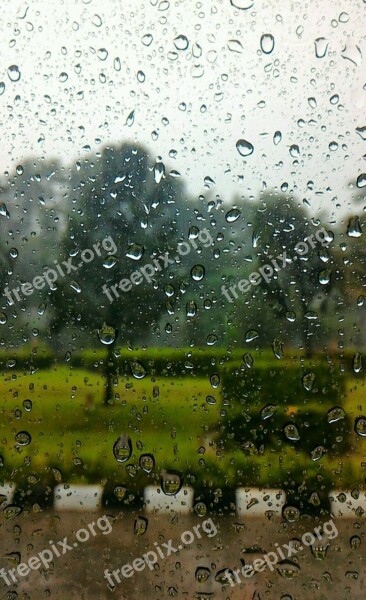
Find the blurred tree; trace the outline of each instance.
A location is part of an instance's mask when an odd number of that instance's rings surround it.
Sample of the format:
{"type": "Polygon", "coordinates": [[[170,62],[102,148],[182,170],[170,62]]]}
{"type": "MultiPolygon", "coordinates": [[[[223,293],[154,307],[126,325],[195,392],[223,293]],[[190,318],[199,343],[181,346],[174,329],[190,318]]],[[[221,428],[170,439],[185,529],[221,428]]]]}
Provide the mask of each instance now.
{"type": "Polygon", "coordinates": [[[73,187],[71,195],[68,199],[67,230],[63,241],[61,255],[70,257],[76,268],[72,273],[59,280],[51,300],[55,310],[52,326],[53,333],[76,325],[87,333],[92,346],[97,339],[108,346],[108,359],[105,364],[106,387],[105,404],[112,398],[112,378],[115,373],[115,349],[118,338],[131,343],[145,337],[156,325],[159,317],[165,309],[166,297],[163,283],[175,269],[174,259],[177,240],[176,231],[176,212],[184,193],[183,186],[177,179],[165,177],[164,165],[159,161],[153,165],[146,150],[140,146],[126,143],[119,146],[110,146],[103,149],[100,155],[77,166],[78,176],[72,174],[73,187]],[[144,266],[148,277],[136,276],[136,284],[124,282],[126,292],[121,290],[119,283],[144,266]],[[99,242],[99,257],[95,247],[99,242]]]}

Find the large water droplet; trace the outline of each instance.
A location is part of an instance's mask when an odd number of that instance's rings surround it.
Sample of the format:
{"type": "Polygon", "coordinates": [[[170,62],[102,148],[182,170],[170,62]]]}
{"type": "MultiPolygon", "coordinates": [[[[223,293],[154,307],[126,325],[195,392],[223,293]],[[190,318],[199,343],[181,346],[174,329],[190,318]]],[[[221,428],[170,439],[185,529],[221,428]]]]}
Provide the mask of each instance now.
{"type": "Polygon", "coordinates": [[[197,311],[197,307],[195,302],[191,300],[186,305],[186,314],[187,318],[191,318],[195,316],[197,311]]]}
{"type": "Polygon", "coordinates": [[[312,388],[315,380],[315,374],[310,372],[303,374],[302,381],[303,387],[304,387],[306,391],[311,391],[312,388]]]}
{"type": "Polygon", "coordinates": [[[258,331],[254,330],[248,330],[245,334],[244,340],[246,341],[244,342],[250,342],[258,338],[259,336],[259,335],[258,331]]]}
{"type": "Polygon", "coordinates": [[[300,519],[300,512],[298,508],[290,505],[287,505],[283,507],[282,514],[285,519],[289,522],[294,522],[300,519]]]}
{"type": "Polygon", "coordinates": [[[225,218],[227,222],[231,223],[236,221],[241,215],[241,211],[235,208],[233,208],[226,213],[225,218]]]}
{"type": "Polygon", "coordinates": [[[354,372],[358,373],[362,371],[363,367],[363,362],[361,353],[357,352],[356,352],[353,358],[353,368],[354,372]]]}
{"type": "Polygon", "coordinates": [[[296,563],[292,561],[288,560],[283,560],[278,563],[277,572],[284,578],[288,580],[291,580],[295,578],[299,575],[300,571],[300,566],[296,563]]]}
{"type": "Polygon", "coordinates": [[[140,244],[135,243],[131,243],[126,253],[127,257],[136,261],[140,260],[142,257],[144,253],[144,247],[140,244]]]}
{"type": "Polygon", "coordinates": [[[333,407],[328,411],[327,415],[327,419],[328,423],[332,423],[336,422],[345,418],[345,412],[342,407],[333,407]]]}
{"type": "Polygon", "coordinates": [[[244,48],[239,40],[234,39],[230,39],[227,44],[228,48],[231,52],[240,53],[240,54],[244,52],[244,48]]]}
{"type": "Polygon", "coordinates": [[[6,506],[2,512],[2,513],[6,519],[10,520],[15,518],[20,515],[23,510],[23,508],[19,506],[15,505],[10,505],[6,506]]]}
{"type": "Polygon", "coordinates": [[[113,267],[117,262],[117,257],[112,255],[110,255],[104,260],[103,265],[104,268],[109,269],[113,267]]]}
{"type": "Polygon", "coordinates": [[[260,41],[260,45],[262,52],[266,54],[270,54],[273,50],[274,48],[275,42],[274,38],[272,34],[263,34],[260,41]]]}
{"type": "Polygon", "coordinates": [[[161,160],[158,160],[155,165],[154,168],[154,178],[156,183],[158,184],[165,175],[165,167],[161,160]]]}
{"type": "Polygon", "coordinates": [[[284,433],[287,438],[291,441],[296,441],[296,442],[300,440],[300,436],[299,431],[297,427],[294,423],[288,423],[288,424],[284,426],[284,433]]]}
{"type": "Polygon", "coordinates": [[[319,38],[318,38],[314,41],[315,49],[315,53],[317,58],[323,58],[326,54],[328,47],[328,42],[326,38],[322,37],[319,38]]]}
{"type": "Polygon", "coordinates": [[[153,455],[151,454],[143,454],[142,456],[141,454],[139,461],[139,465],[142,470],[147,473],[151,473],[153,471],[155,464],[155,460],[153,455]]]}
{"type": "Polygon", "coordinates": [[[117,485],[116,487],[115,485],[113,492],[117,498],[119,500],[123,500],[127,492],[127,488],[125,486],[121,485],[117,485]]]}
{"type": "Polygon", "coordinates": [[[9,79],[13,82],[15,82],[19,81],[21,77],[21,73],[17,65],[11,65],[8,69],[8,75],[9,79]]]}
{"type": "Polygon", "coordinates": [[[145,34],[142,38],[141,40],[144,46],[145,45],[146,47],[150,46],[153,40],[153,36],[150,34],[145,34]]]}
{"type": "Polygon", "coordinates": [[[249,142],[243,139],[239,139],[236,144],[236,147],[238,151],[241,156],[246,157],[252,154],[254,150],[254,149],[253,145],[249,142]]]}
{"type": "Polygon", "coordinates": [[[319,272],[319,283],[323,285],[326,285],[330,283],[331,277],[331,271],[330,269],[326,269],[319,272]]]}
{"type": "Polygon", "coordinates": [[[355,431],[358,435],[362,437],[366,437],[366,418],[365,416],[361,416],[357,418],[356,418],[354,427],[355,431]]]}
{"type": "Polygon", "coordinates": [[[177,50],[183,51],[187,49],[189,45],[189,42],[186,36],[184,35],[178,35],[173,41],[174,45],[177,50]]]}
{"type": "Polygon", "coordinates": [[[26,431],[20,431],[15,435],[15,439],[17,443],[21,446],[26,446],[30,444],[32,439],[30,434],[26,431]]]}
{"type": "Polygon", "coordinates": [[[261,418],[264,420],[266,420],[273,416],[276,412],[277,410],[277,406],[273,404],[268,404],[264,407],[263,407],[260,414],[261,414],[261,418]]]}
{"type": "Polygon", "coordinates": [[[113,448],[113,453],[117,461],[122,463],[128,461],[132,454],[132,442],[129,436],[123,434],[115,441],[113,448]]]}
{"type": "Polygon", "coordinates": [[[195,576],[196,580],[200,583],[204,583],[209,577],[211,573],[210,571],[211,570],[206,567],[198,567],[197,569],[196,567],[195,576]]]}
{"type": "Polygon", "coordinates": [[[177,494],[180,490],[183,484],[183,476],[180,472],[173,470],[164,471],[161,475],[161,487],[163,492],[167,495],[173,495],[177,494]]]}
{"type": "Polygon", "coordinates": [[[132,361],[130,365],[132,375],[137,379],[141,379],[145,377],[146,375],[146,370],[142,364],[138,361],[132,361]]]}
{"type": "Polygon", "coordinates": [[[323,457],[326,452],[326,449],[322,446],[317,446],[310,452],[310,456],[311,458],[314,462],[319,460],[323,457]]]}
{"type": "Polygon", "coordinates": [[[205,269],[203,265],[198,264],[193,267],[192,268],[190,273],[191,277],[194,281],[202,281],[205,275],[205,269]]]}
{"type": "Polygon", "coordinates": [[[361,173],[357,178],[356,184],[358,188],[362,188],[366,186],[366,173],[361,173]]]}
{"type": "Polygon", "coordinates": [[[362,230],[359,218],[358,216],[354,216],[349,219],[349,220],[347,228],[347,234],[349,237],[353,237],[357,238],[361,236],[362,234],[362,230]]]}
{"type": "Polygon", "coordinates": [[[254,3],[254,0],[230,0],[230,2],[232,6],[241,10],[247,10],[253,7],[254,3]]]}
{"type": "Polygon", "coordinates": [[[102,328],[98,331],[98,335],[99,339],[103,344],[108,345],[112,344],[115,340],[117,335],[117,331],[113,326],[109,326],[105,324],[103,324],[102,328]]]}

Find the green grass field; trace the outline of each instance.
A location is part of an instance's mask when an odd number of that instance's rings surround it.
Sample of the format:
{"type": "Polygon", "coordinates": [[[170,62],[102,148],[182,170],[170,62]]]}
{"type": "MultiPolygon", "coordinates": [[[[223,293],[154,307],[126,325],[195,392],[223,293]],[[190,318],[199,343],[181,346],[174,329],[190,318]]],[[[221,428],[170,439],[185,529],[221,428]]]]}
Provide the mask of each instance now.
{"type": "MultiPolygon", "coordinates": [[[[90,371],[63,366],[47,370],[40,370],[31,375],[18,372],[0,375],[0,452],[4,460],[1,479],[27,485],[46,484],[51,486],[58,482],[120,484],[132,489],[140,489],[150,483],[158,481],[161,470],[165,468],[177,469],[185,474],[186,482],[201,487],[211,486],[262,485],[280,486],[284,482],[291,479],[291,472],[303,473],[304,479],[322,476],[338,487],[350,488],[365,481],[365,440],[351,432],[352,440],[351,451],[339,460],[325,456],[315,464],[305,453],[289,447],[279,452],[265,451],[263,455],[247,456],[241,450],[229,451],[217,447],[214,442],[215,425],[219,422],[222,409],[221,388],[213,389],[208,377],[187,377],[183,378],[153,377],[137,380],[131,376],[120,378],[114,390],[117,398],[112,406],[103,406],[104,381],[101,376],[90,371]],[[132,440],[133,452],[127,463],[118,463],[113,454],[113,445],[121,434],[128,434],[132,440]],[[147,474],[138,467],[140,456],[145,453],[153,454],[156,464],[152,473],[147,474]],[[32,438],[28,445],[20,445],[18,433],[26,431],[32,438]],[[207,396],[213,397],[217,403],[211,404],[205,400],[207,396]],[[126,464],[136,467],[126,472],[126,464]]],[[[347,384],[347,396],[343,406],[352,419],[366,411],[364,380],[348,379],[347,384]]]]}

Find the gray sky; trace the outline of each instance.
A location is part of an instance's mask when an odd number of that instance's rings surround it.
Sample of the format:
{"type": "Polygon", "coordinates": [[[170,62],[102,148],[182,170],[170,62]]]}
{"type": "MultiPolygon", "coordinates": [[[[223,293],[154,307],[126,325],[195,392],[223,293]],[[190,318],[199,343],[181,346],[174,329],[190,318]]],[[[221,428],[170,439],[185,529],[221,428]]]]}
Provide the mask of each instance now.
{"type": "MultiPolygon", "coordinates": [[[[354,129],[366,125],[366,3],[362,0],[311,0],[307,2],[231,0],[235,6],[253,6],[247,9],[238,9],[228,0],[144,0],[31,0],[27,3],[3,0],[1,74],[6,89],[0,97],[0,117],[2,128],[2,173],[30,155],[43,157],[59,156],[65,163],[75,160],[109,142],[132,140],[146,145],[154,157],[161,156],[168,174],[173,168],[181,174],[193,194],[202,193],[206,176],[216,181],[211,190],[229,202],[234,195],[256,194],[266,186],[271,189],[287,181],[288,189],[308,201],[315,216],[324,209],[330,219],[337,219],[349,205],[351,196],[347,183],[365,170],[366,143],[354,129]],[[235,145],[241,138],[251,143],[255,149],[247,158],[240,155],[235,145]],[[275,48],[269,54],[261,50],[261,35],[273,35],[275,48]],[[283,135],[280,144],[274,145],[273,136],[277,129],[283,135]],[[326,54],[319,59],[315,52],[315,41],[319,37],[318,52],[326,54]],[[133,123],[127,126],[125,121],[134,110],[133,123]],[[19,68],[20,80],[16,71],[7,71],[12,64],[19,68]],[[177,157],[169,158],[169,152],[174,149],[177,157]],[[313,190],[308,189],[307,181],[313,181],[313,190]]],[[[265,37],[264,51],[270,51],[270,39],[265,37]]]]}

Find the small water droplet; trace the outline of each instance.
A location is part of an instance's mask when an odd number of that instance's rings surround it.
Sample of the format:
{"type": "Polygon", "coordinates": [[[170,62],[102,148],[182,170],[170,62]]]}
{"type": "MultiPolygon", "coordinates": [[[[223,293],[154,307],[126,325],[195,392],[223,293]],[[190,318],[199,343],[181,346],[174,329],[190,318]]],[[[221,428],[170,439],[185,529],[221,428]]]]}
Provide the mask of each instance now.
{"type": "Polygon", "coordinates": [[[13,519],[17,517],[22,513],[23,509],[22,507],[15,505],[7,505],[2,512],[5,518],[9,520],[13,519]]]}
{"type": "Polygon", "coordinates": [[[349,219],[349,220],[347,228],[347,234],[349,237],[353,237],[357,238],[361,236],[362,234],[362,230],[359,218],[358,216],[354,216],[349,219]]]}
{"type": "Polygon", "coordinates": [[[345,412],[342,407],[333,407],[328,411],[327,415],[327,419],[328,423],[332,423],[336,422],[345,418],[345,412]]]}
{"type": "Polygon", "coordinates": [[[287,505],[283,507],[282,514],[286,521],[290,522],[294,522],[300,519],[300,512],[298,508],[290,505],[287,505]]]}
{"type": "Polygon", "coordinates": [[[195,572],[195,576],[196,580],[200,583],[204,583],[209,577],[211,573],[209,568],[203,567],[197,567],[195,572]]]}
{"type": "Polygon", "coordinates": [[[259,336],[259,335],[258,331],[254,330],[248,330],[245,334],[244,340],[246,341],[244,342],[250,342],[258,338],[259,336]]]}
{"type": "Polygon", "coordinates": [[[350,546],[353,550],[358,549],[361,543],[361,538],[357,535],[355,535],[350,538],[350,546]]]}
{"type": "Polygon", "coordinates": [[[29,412],[32,410],[32,401],[29,399],[25,399],[23,402],[23,406],[26,411],[29,412]]]}
{"type": "Polygon", "coordinates": [[[197,516],[202,517],[204,517],[205,516],[207,512],[207,508],[205,503],[201,502],[197,502],[194,507],[195,513],[196,511],[197,516]]]}
{"type": "Polygon", "coordinates": [[[133,125],[135,116],[135,110],[132,110],[127,117],[125,124],[126,126],[131,127],[133,125]]]}
{"type": "Polygon", "coordinates": [[[306,391],[311,391],[315,380],[315,374],[310,372],[303,374],[302,381],[303,387],[304,387],[306,391]]]}
{"type": "Polygon", "coordinates": [[[230,39],[227,44],[228,48],[231,52],[239,53],[243,53],[244,52],[244,48],[239,40],[234,39],[230,39]]]}
{"type": "Polygon", "coordinates": [[[150,46],[153,40],[153,36],[150,34],[145,34],[142,38],[141,40],[144,46],[148,47],[149,46],[150,46]]]}
{"type": "Polygon", "coordinates": [[[144,248],[141,244],[135,243],[131,243],[126,253],[126,257],[127,257],[133,260],[137,261],[141,259],[144,253],[144,248]]]}
{"type": "Polygon", "coordinates": [[[4,82],[0,82],[0,97],[5,91],[5,87],[6,87],[4,82]]]}
{"type": "Polygon", "coordinates": [[[319,281],[320,284],[325,285],[329,284],[331,279],[331,270],[329,269],[325,269],[320,272],[318,277],[319,281]]]}
{"type": "Polygon", "coordinates": [[[277,406],[273,404],[267,404],[267,405],[263,407],[260,414],[261,414],[261,418],[264,420],[266,420],[270,418],[275,414],[277,410],[277,406]]]}
{"type": "Polygon", "coordinates": [[[165,177],[165,167],[160,157],[159,157],[154,167],[154,178],[156,183],[159,184],[163,177],[165,177]]]}
{"type": "Polygon", "coordinates": [[[148,525],[148,519],[144,517],[138,516],[135,518],[134,527],[134,531],[135,535],[140,536],[142,536],[147,531],[148,525]]]}
{"type": "Polygon", "coordinates": [[[125,486],[121,485],[117,485],[116,487],[115,485],[113,492],[119,501],[120,500],[124,499],[125,496],[127,492],[127,488],[125,486]]]}
{"type": "Polygon", "coordinates": [[[110,255],[104,260],[103,264],[103,268],[104,267],[107,269],[111,269],[117,262],[117,257],[112,255],[110,255]]]}
{"type": "Polygon", "coordinates": [[[3,312],[1,312],[0,315],[0,324],[2,325],[6,324],[7,320],[7,315],[3,312]]]}
{"type": "Polygon", "coordinates": [[[314,462],[319,460],[323,457],[326,452],[326,449],[322,446],[317,446],[310,452],[310,456],[311,458],[314,462]]]}
{"type": "Polygon", "coordinates": [[[273,141],[275,145],[277,145],[281,142],[282,138],[282,133],[279,131],[275,131],[273,138],[273,141]]]}
{"type": "Polygon", "coordinates": [[[353,368],[354,372],[358,373],[362,371],[363,367],[363,362],[361,353],[357,352],[356,352],[353,358],[353,368]]]}

